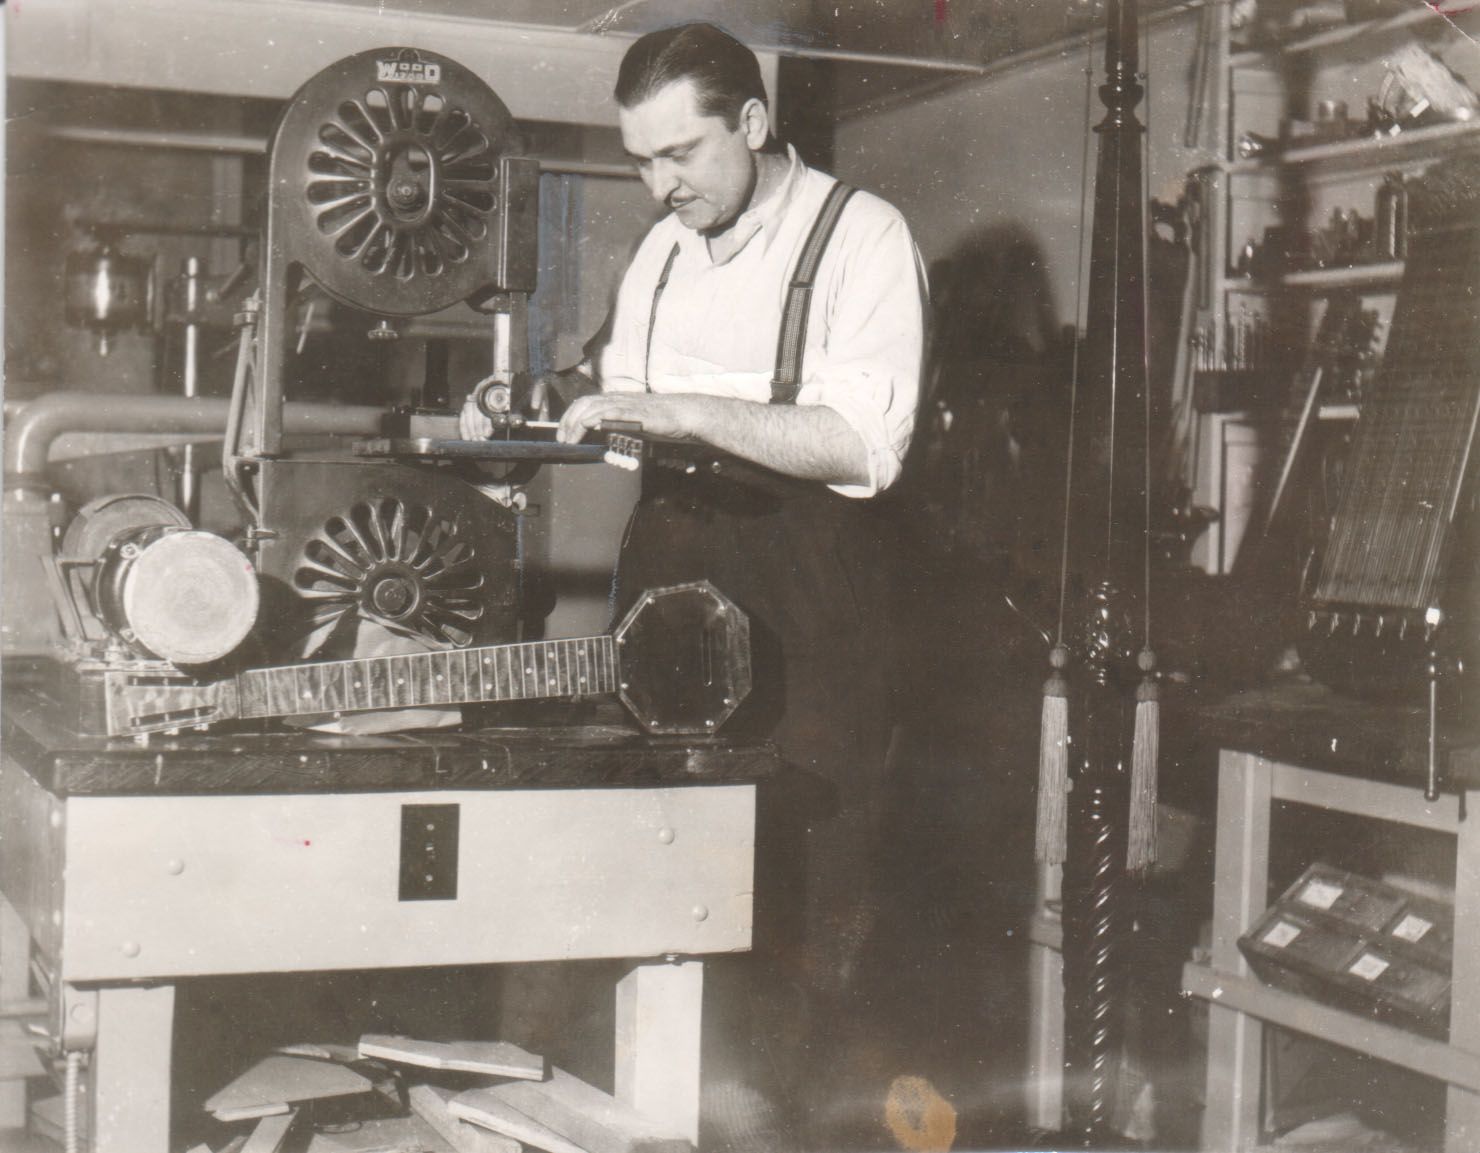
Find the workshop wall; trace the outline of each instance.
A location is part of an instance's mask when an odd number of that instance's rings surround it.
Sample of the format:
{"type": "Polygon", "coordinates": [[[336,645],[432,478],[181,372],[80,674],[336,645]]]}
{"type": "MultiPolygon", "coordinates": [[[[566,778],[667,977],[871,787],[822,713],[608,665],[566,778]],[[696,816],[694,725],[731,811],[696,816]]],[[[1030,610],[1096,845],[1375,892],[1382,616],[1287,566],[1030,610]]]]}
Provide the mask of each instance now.
{"type": "MultiPolygon", "coordinates": [[[[1074,322],[1084,161],[1086,68],[1093,64],[1095,86],[1104,81],[1104,40],[1096,37],[1092,53],[1082,42],[1057,54],[1010,65],[983,78],[845,119],[838,125],[834,141],[836,174],[891,200],[908,218],[927,266],[961,250],[980,251],[993,236],[1026,240],[1040,252],[1052,310],[1062,323],[1074,322]]],[[[1203,123],[1204,148],[1191,150],[1183,145],[1197,28],[1196,13],[1156,23],[1142,52],[1141,70],[1148,74],[1149,96],[1136,111],[1149,130],[1150,195],[1175,202],[1187,172],[1214,159],[1206,140],[1214,125],[1203,123]]],[[[1105,113],[1097,94],[1091,93],[1090,123],[1098,123],[1105,113]]]]}

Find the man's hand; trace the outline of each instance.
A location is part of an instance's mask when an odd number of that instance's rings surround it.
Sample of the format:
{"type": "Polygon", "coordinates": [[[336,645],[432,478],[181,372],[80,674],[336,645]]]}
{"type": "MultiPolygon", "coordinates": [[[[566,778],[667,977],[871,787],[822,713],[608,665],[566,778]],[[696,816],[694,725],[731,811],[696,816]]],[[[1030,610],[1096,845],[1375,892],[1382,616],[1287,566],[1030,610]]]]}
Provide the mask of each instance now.
{"type": "Polygon", "coordinates": [[[614,392],[578,397],[562,415],[556,438],[561,443],[579,443],[589,431],[608,421],[638,423],[645,435],[673,438],[700,437],[706,408],[712,407],[714,399],[694,394],[662,394],[614,392]]]}
{"type": "MultiPolygon", "coordinates": [[[[533,381],[525,399],[524,412],[527,418],[545,420],[561,413],[574,397],[590,392],[596,387],[587,374],[579,367],[559,372],[545,374],[533,381]]],[[[492,420],[476,405],[476,394],[469,394],[459,415],[459,433],[463,440],[485,440],[493,434],[492,420]]]]}

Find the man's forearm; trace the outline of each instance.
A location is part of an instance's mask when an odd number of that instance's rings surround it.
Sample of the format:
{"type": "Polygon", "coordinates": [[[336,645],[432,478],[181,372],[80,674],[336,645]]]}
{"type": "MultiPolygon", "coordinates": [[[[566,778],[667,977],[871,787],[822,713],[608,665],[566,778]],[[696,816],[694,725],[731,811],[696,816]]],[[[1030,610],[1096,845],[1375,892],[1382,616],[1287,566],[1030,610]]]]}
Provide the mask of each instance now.
{"type": "Polygon", "coordinates": [[[862,437],[833,409],[820,406],[769,405],[729,398],[697,397],[694,437],[720,450],[787,475],[832,484],[862,485],[869,482],[867,456],[862,437]]]}
{"type": "Polygon", "coordinates": [[[635,422],[649,435],[697,440],[751,462],[794,477],[838,485],[867,485],[871,481],[865,441],[836,410],[825,406],[778,405],[691,393],[649,393],[623,390],[606,392],[578,398],[562,417],[557,439],[569,443],[578,442],[590,431],[609,421],[635,422]]]}

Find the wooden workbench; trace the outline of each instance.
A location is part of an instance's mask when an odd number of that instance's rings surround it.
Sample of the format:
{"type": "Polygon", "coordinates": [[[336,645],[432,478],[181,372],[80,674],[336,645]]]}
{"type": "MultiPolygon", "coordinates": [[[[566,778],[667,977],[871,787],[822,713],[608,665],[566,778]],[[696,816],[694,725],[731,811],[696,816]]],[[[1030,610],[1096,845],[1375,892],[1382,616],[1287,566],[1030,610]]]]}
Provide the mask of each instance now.
{"type": "Polygon", "coordinates": [[[770,746],[713,738],[650,738],[620,724],[349,737],[289,731],[192,734],[136,742],[76,736],[38,678],[6,668],[0,776],[0,1002],[26,998],[28,953],[55,988],[52,1025],[69,1047],[89,1052],[93,1130],[98,1153],[168,1153],[172,1008],[177,980],[203,975],[297,972],[614,957],[636,960],[617,988],[617,1093],[674,1132],[696,1138],[702,955],[748,950],[750,944],[756,783],[777,765],[770,746]]]}

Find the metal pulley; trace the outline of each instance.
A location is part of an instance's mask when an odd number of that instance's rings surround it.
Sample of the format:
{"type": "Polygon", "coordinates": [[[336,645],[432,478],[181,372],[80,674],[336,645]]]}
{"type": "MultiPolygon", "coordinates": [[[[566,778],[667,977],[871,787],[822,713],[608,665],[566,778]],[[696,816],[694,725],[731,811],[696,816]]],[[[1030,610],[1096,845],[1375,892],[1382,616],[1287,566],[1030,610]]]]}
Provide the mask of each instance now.
{"type": "Polygon", "coordinates": [[[208,532],[158,525],[124,531],[108,543],[94,579],[94,598],[100,617],[111,630],[142,655],[188,666],[208,663],[230,655],[247,636],[256,621],[260,594],[255,570],[246,556],[224,539],[208,532]]]}
{"type": "Polygon", "coordinates": [[[136,657],[161,659],[185,666],[205,664],[230,655],[245,639],[257,620],[260,594],[256,572],[250,560],[232,544],[215,534],[192,529],[183,514],[167,501],[145,494],[125,494],[101,498],[81,508],[64,535],[60,555],[68,569],[78,574],[89,607],[108,634],[136,657]]]}

